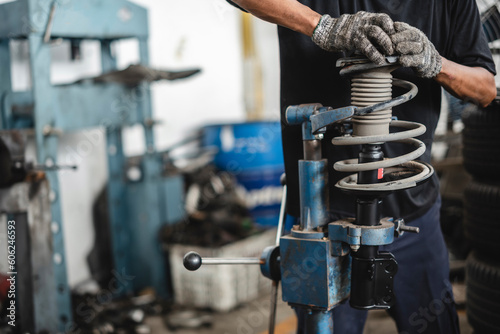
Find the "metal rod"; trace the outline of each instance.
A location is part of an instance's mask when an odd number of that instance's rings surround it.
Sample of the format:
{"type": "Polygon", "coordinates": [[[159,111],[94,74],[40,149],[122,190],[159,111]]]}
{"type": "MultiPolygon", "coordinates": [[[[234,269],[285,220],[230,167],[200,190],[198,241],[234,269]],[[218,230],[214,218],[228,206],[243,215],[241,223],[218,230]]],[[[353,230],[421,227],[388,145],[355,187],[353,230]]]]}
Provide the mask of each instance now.
{"type": "Polygon", "coordinates": [[[304,160],[310,160],[315,161],[320,160],[322,159],[321,142],[320,140],[304,140],[303,143],[303,148],[304,160]]]}
{"type": "Polygon", "coordinates": [[[56,171],[66,169],[76,170],[79,167],[75,165],[56,165],[52,166],[42,165],[31,165],[33,166],[29,166],[34,170],[49,171],[56,171]]]}
{"type": "Polygon", "coordinates": [[[287,196],[287,185],[283,185],[283,191],[281,204],[279,216],[279,222],[277,230],[276,239],[276,245],[279,246],[280,244],[280,239],[282,235],[283,237],[285,224],[286,215],[285,217],[286,212],[287,196]]]}
{"type": "Polygon", "coordinates": [[[56,1],[54,1],[51,7],[50,13],[49,14],[49,18],[44,35],[43,41],[45,42],[43,43],[48,43],[50,40],[52,28],[56,6],[56,1]]]}
{"type": "Polygon", "coordinates": [[[202,258],[202,264],[205,265],[238,265],[242,264],[247,265],[255,264],[256,265],[260,265],[262,261],[258,258],[202,258]]]}
{"type": "Polygon", "coordinates": [[[404,225],[403,225],[399,228],[403,231],[409,232],[412,233],[418,233],[420,232],[419,227],[404,225]]]}
{"type": "Polygon", "coordinates": [[[271,302],[270,318],[269,323],[268,334],[274,334],[275,332],[275,326],[276,318],[278,289],[279,285],[279,281],[272,281],[271,302]]]}

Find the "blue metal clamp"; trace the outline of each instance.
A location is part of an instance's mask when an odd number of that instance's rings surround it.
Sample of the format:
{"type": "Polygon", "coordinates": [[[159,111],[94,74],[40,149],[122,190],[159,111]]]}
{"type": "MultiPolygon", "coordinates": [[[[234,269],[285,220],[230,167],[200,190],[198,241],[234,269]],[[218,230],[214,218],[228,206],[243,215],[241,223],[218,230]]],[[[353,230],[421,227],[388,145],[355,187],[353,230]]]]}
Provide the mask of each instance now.
{"type": "Polygon", "coordinates": [[[333,109],[330,107],[324,107],[320,104],[308,104],[291,106],[286,109],[286,120],[289,125],[298,125],[302,124],[303,140],[313,140],[318,139],[314,136],[326,132],[326,127],[335,123],[340,122],[353,116],[357,108],[352,106],[337,109],[333,109]]]}
{"type": "Polygon", "coordinates": [[[363,245],[370,246],[378,246],[391,244],[394,240],[394,223],[392,222],[392,218],[385,218],[380,221],[380,225],[374,226],[362,226],[354,224],[354,218],[348,218],[331,223],[328,225],[329,239],[333,241],[341,241],[355,247],[363,245]]]}

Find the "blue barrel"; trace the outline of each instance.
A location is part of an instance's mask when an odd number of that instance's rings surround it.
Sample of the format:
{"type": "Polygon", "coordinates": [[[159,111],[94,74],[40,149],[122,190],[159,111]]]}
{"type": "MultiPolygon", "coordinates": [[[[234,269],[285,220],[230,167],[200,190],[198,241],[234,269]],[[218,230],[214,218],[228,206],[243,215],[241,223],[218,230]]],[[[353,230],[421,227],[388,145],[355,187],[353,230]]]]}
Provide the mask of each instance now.
{"type": "Polygon", "coordinates": [[[204,127],[202,145],[206,147],[213,146],[219,148],[213,163],[221,170],[226,171],[234,175],[239,185],[238,191],[243,195],[252,216],[257,224],[263,227],[270,227],[277,226],[279,214],[282,191],[280,183],[280,177],[284,170],[281,135],[281,126],[279,122],[262,121],[260,122],[238,123],[211,125],[204,127]]]}

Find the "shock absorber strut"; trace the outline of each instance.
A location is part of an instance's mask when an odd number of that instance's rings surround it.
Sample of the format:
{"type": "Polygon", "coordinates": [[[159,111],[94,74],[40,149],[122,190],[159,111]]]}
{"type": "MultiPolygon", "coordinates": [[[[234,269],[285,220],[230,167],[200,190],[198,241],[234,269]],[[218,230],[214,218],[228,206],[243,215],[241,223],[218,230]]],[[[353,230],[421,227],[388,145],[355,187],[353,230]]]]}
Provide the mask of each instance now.
{"type": "MultiPolygon", "coordinates": [[[[399,66],[389,63],[380,67],[370,63],[349,62],[349,60],[343,60],[343,65],[348,65],[341,70],[341,75],[351,75],[351,101],[353,106],[367,110],[359,109],[356,116],[352,117],[352,135],[334,138],[332,142],[335,145],[361,145],[358,159],[337,162],[333,167],[338,171],[357,173],[340,180],[336,186],[356,196],[356,219],[348,223],[366,228],[382,225],[379,207],[383,197],[393,191],[412,187],[432,175],[432,168],[427,164],[411,161],[425,152],[425,144],[411,137],[425,133],[425,126],[417,123],[395,121],[392,117],[392,101],[405,102],[405,98],[392,99],[392,90],[393,80],[391,72],[399,66]],[[413,145],[415,150],[403,156],[389,159],[384,157],[382,146],[389,141],[395,141],[413,145]],[[403,128],[404,130],[390,134],[390,126],[403,128]]],[[[397,263],[391,253],[378,251],[378,245],[353,244],[352,249],[352,272],[350,305],[359,309],[388,308],[395,302],[392,285],[394,276],[397,270],[397,263]]],[[[395,83],[404,86],[414,86],[410,83],[396,80],[395,83]]],[[[390,220],[386,217],[383,221],[390,220]]]]}
{"type": "Polygon", "coordinates": [[[433,173],[433,168],[427,163],[412,161],[422,155],[426,148],[424,143],[414,137],[424,134],[427,128],[423,125],[413,122],[394,120],[392,116],[392,107],[402,104],[413,98],[418,90],[416,86],[409,82],[392,78],[391,72],[399,66],[389,63],[381,66],[355,59],[340,59],[337,66],[344,66],[340,73],[345,76],[351,76],[351,101],[357,108],[352,118],[353,134],[334,138],[331,143],[338,146],[347,145],[363,145],[362,150],[370,151],[375,150],[386,142],[397,142],[408,145],[413,146],[414,150],[401,156],[390,158],[380,158],[370,162],[365,155],[359,159],[353,159],[336,162],[334,166],[335,170],[343,172],[353,172],[358,173],[349,176],[338,182],[336,186],[343,190],[358,194],[376,193],[386,195],[392,191],[408,189],[429,178],[433,173]],[[407,93],[391,99],[393,85],[408,89],[407,93]],[[377,174],[377,182],[365,182],[357,179],[377,174]],[[390,133],[389,128],[398,128],[399,131],[390,133]],[[372,172],[367,174],[363,172],[372,172]]]}

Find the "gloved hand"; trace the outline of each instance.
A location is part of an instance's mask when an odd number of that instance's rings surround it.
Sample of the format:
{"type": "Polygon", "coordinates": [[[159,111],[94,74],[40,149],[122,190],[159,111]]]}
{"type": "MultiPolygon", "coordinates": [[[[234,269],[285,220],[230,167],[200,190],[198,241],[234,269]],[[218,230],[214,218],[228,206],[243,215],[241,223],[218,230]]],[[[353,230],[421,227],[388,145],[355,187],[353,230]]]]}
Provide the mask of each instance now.
{"type": "Polygon", "coordinates": [[[442,65],[442,60],[440,55],[434,46],[423,32],[416,28],[406,23],[400,22],[395,22],[394,26],[396,33],[391,37],[396,53],[400,55],[399,60],[400,64],[406,67],[412,67],[420,77],[427,78],[433,78],[441,71],[442,65]]]}
{"type": "Polygon", "coordinates": [[[346,14],[342,15],[338,18],[333,18],[328,15],[323,15],[314,31],[312,38],[313,42],[322,48],[328,51],[345,51],[356,50],[361,52],[373,62],[380,65],[385,63],[385,59],[384,55],[392,55],[394,50],[392,42],[389,36],[395,33],[392,19],[386,14],[379,14],[360,11],[355,14],[346,14]],[[382,52],[376,49],[377,46],[381,47],[382,52]]]}

